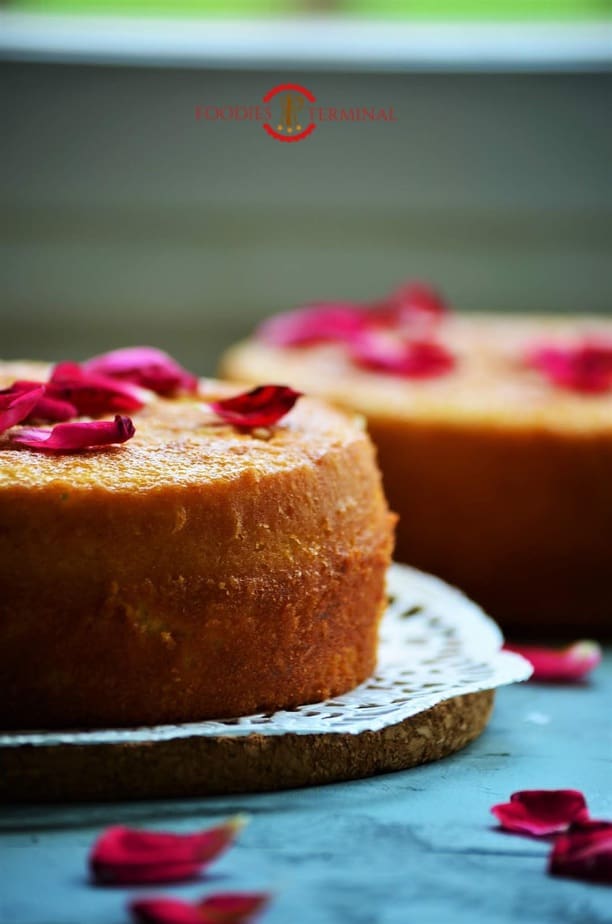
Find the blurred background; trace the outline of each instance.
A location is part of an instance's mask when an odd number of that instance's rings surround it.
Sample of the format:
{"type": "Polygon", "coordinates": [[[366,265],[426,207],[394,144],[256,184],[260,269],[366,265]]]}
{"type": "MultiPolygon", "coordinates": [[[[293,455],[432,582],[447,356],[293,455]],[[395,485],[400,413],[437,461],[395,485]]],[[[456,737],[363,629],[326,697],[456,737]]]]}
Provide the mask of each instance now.
{"type": "Polygon", "coordinates": [[[79,358],[120,345],[147,343],[163,347],[197,372],[213,373],[219,353],[268,314],[314,299],[371,299],[413,276],[436,283],[458,309],[596,313],[612,311],[612,2],[608,0],[370,0],[252,0],[152,2],[145,0],[25,0],[0,5],[0,96],[3,112],[0,183],[0,298],[4,357],[79,358]],[[260,121],[196,118],[196,107],[256,107],[272,86],[290,81],[306,86],[324,107],[393,109],[396,121],[321,123],[311,137],[295,145],[269,138],[260,121]]]}

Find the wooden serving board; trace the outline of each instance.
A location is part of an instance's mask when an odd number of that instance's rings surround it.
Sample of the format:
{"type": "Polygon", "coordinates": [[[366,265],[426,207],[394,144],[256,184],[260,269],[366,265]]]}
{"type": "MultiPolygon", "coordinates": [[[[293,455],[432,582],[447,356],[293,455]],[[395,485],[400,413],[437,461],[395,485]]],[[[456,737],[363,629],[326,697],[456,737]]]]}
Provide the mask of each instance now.
{"type": "Polygon", "coordinates": [[[0,797],[4,801],[63,801],[143,799],[180,796],[197,796],[277,790],[354,779],[408,768],[447,756],[468,744],[484,730],[492,710],[495,691],[490,690],[455,697],[381,730],[350,734],[333,733],[268,735],[252,734],[240,737],[194,736],[164,740],[142,740],[118,742],[29,744],[0,748],[0,797]]]}

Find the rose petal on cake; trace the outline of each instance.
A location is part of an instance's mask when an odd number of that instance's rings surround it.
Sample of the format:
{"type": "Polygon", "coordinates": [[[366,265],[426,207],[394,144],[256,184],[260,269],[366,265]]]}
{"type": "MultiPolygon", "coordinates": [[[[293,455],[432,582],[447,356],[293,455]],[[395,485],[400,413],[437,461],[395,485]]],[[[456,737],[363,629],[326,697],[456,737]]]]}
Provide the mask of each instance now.
{"type": "Polygon", "coordinates": [[[403,337],[388,331],[369,328],[353,338],[349,347],[351,357],[357,365],[380,372],[408,378],[423,378],[440,376],[449,372],[455,367],[455,359],[446,347],[433,341],[415,340],[403,337]]]}
{"type": "Polygon", "coordinates": [[[192,834],[182,834],[143,831],[119,826],[109,827],[98,839],[90,852],[89,865],[93,875],[98,883],[127,884],[170,882],[191,878],[228,848],[244,825],[246,820],[239,816],[207,830],[192,834]]]}
{"type": "Polygon", "coordinates": [[[45,389],[45,396],[71,403],[76,407],[79,415],[95,416],[124,411],[137,411],[145,405],[133,384],[123,382],[95,373],[87,371],[77,363],[63,362],[55,366],[45,389]]]}
{"type": "Polygon", "coordinates": [[[303,393],[294,390],[288,386],[268,384],[256,387],[249,391],[230,398],[220,400],[209,404],[213,411],[226,422],[230,423],[236,426],[249,428],[269,426],[277,422],[291,410],[303,393]]]}
{"type": "Polygon", "coordinates": [[[528,349],[525,356],[526,364],[544,374],[553,385],[580,392],[593,394],[609,392],[612,388],[612,343],[601,340],[587,339],[572,345],[545,344],[528,349]]]}
{"type": "Polygon", "coordinates": [[[568,877],[606,884],[612,884],[612,822],[591,820],[572,825],[567,832],[557,837],[549,857],[548,870],[551,875],[568,877]]]}
{"type": "Polygon", "coordinates": [[[449,312],[448,305],[439,293],[426,283],[415,281],[410,281],[400,286],[382,301],[371,306],[368,313],[370,322],[385,324],[389,326],[413,331],[413,335],[423,336],[431,333],[433,329],[449,312]]]}
{"type": "Polygon", "coordinates": [[[274,316],[263,323],[258,329],[258,336],[268,343],[279,346],[305,346],[327,341],[345,342],[351,339],[355,333],[361,329],[367,321],[366,313],[360,306],[349,302],[335,302],[309,305],[274,316]]]}
{"type": "Polygon", "coordinates": [[[36,382],[25,380],[20,380],[13,383],[13,388],[18,386],[26,390],[35,388],[42,389],[42,393],[32,410],[25,419],[26,421],[41,420],[52,422],[59,422],[68,420],[79,415],[76,408],[73,404],[62,400],[49,397],[46,393],[46,387],[44,383],[36,382]]]}
{"type": "Polygon", "coordinates": [[[524,646],[505,643],[503,649],[519,654],[532,664],[534,670],[530,680],[535,681],[551,682],[560,683],[582,681],[602,660],[602,650],[597,642],[589,640],[582,640],[562,649],[555,649],[536,646],[524,646]]]}
{"type": "Polygon", "coordinates": [[[179,365],[169,354],[156,348],[145,346],[118,349],[92,358],[83,363],[83,368],[86,372],[132,383],[163,395],[171,395],[180,392],[195,393],[198,385],[198,378],[179,365]]]}
{"type": "Polygon", "coordinates": [[[17,445],[37,450],[58,452],[85,449],[126,442],[135,434],[135,426],[130,418],[116,415],[113,421],[97,421],[60,423],[50,430],[36,427],[23,428],[11,434],[11,441],[17,445]]]}
{"type": "Polygon", "coordinates": [[[131,902],[129,908],[134,919],[140,924],[248,924],[265,906],[269,900],[269,895],[262,893],[229,893],[213,895],[197,903],[165,898],[139,899],[131,902]]]}
{"type": "Polygon", "coordinates": [[[539,837],[565,832],[572,823],[587,821],[589,816],[585,799],[582,793],[576,790],[531,790],[519,791],[512,794],[508,803],[494,805],[491,810],[504,830],[539,837]]]}
{"type": "Polygon", "coordinates": [[[25,420],[36,406],[44,393],[44,385],[40,383],[26,382],[13,382],[10,387],[0,390],[0,433],[5,430],[25,420]]]}

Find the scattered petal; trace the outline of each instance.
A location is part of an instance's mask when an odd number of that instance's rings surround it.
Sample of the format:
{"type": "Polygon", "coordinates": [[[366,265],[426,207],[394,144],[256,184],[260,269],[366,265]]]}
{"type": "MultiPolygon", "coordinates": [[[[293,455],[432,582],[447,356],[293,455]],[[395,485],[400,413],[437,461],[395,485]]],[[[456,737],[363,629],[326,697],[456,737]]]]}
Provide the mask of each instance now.
{"type": "Polygon", "coordinates": [[[587,339],[573,345],[558,345],[554,344],[537,346],[527,351],[525,360],[528,365],[540,371],[556,386],[580,392],[593,394],[609,392],[612,388],[612,343],[599,340],[587,339]]]}
{"type": "Polygon", "coordinates": [[[287,386],[277,385],[263,385],[233,397],[211,403],[212,410],[225,421],[238,427],[266,427],[275,423],[288,413],[303,394],[287,386]]]}
{"type": "Polygon", "coordinates": [[[44,394],[44,387],[41,383],[25,382],[15,382],[8,388],[0,390],[0,433],[5,430],[25,420],[31,413],[44,394]]]}
{"type": "Polygon", "coordinates": [[[200,903],[200,908],[204,915],[205,920],[211,924],[242,924],[252,920],[268,904],[270,896],[265,893],[222,893],[209,897],[200,903]]]}
{"type": "Polygon", "coordinates": [[[239,816],[218,826],[195,834],[180,834],[142,831],[119,826],[108,828],[93,845],[89,860],[90,870],[98,883],[128,884],[170,882],[192,878],[206,865],[215,859],[229,847],[246,822],[239,816]]]}
{"type": "Polygon", "coordinates": [[[562,834],[556,839],[549,858],[548,870],[550,874],[580,879],[612,885],[612,822],[591,820],[572,825],[566,833],[562,834]]]}
{"type": "Polygon", "coordinates": [[[310,305],[277,315],[264,322],[258,329],[258,335],[267,342],[279,346],[304,346],[327,341],[348,341],[363,327],[367,320],[365,312],[360,306],[353,303],[342,302],[340,303],[325,303],[310,305]]]}
{"type": "Polygon", "coordinates": [[[45,389],[45,396],[70,403],[76,407],[79,415],[96,416],[125,411],[131,412],[142,408],[144,403],[134,386],[99,374],[87,371],[77,363],[64,362],[55,366],[45,389]]]}
{"type": "Polygon", "coordinates": [[[538,837],[565,832],[572,823],[587,821],[589,816],[586,802],[582,793],[575,790],[527,790],[513,793],[510,798],[510,802],[493,806],[491,810],[504,830],[538,837]]]}
{"type": "Polygon", "coordinates": [[[131,902],[129,907],[135,921],[139,924],[248,924],[265,906],[269,900],[268,894],[242,893],[213,895],[197,903],[165,898],[140,899],[131,902]]]}
{"type": "Polygon", "coordinates": [[[60,423],[50,430],[36,427],[23,428],[11,434],[11,439],[16,445],[38,450],[59,452],[72,451],[126,442],[135,434],[135,426],[130,418],[116,415],[113,421],[97,421],[60,423]]]}
{"type": "Polygon", "coordinates": [[[130,902],[129,907],[133,920],[139,924],[206,924],[206,920],[203,916],[198,905],[178,899],[160,898],[153,898],[149,899],[140,899],[130,902]]]}
{"type": "Polygon", "coordinates": [[[135,384],[162,395],[171,395],[181,392],[193,393],[197,390],[198,378],[183,368],[168,354],[161,350],[152,347],[140,346],[119,349],[91,358],[82,365],[87,373],[104,376],[135,384]]]}
{"type": "Polygon", "coordinates": [[[409,378],[423,378],[440,376],[451,371],[455,365],[455,360],[452,354],[442,345],[432,341],[418,341],[403,337],[390,332],[371,329],[362,332],[358,337],[353,338],[349,348],[353,359],[358,365],[381,372],[409,378]]]}
{"type": "Polygon", "coordinates": [[[596,642],[588,640],[576,642],[564,649],[553,649],[535,646],[520,646],[506,643],[503,649],[519,654],[532,664],[534,671],[530,680],[561,683],[579,681],[584,679],[600,662],[602,658],[602,649],[596,642]]]}

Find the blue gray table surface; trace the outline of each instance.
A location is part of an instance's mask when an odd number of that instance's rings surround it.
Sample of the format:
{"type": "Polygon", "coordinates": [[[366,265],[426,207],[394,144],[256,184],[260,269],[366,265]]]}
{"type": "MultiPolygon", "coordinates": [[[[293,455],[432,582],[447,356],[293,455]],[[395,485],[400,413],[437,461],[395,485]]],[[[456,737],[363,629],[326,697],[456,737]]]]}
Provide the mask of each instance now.
{"type": "Polygon", "coordinates": [[[257,795],[135,803],[4,807],[1,813],[0,920],[3,924],[119,924],[129,921],[125,902],[138,894],[170,894],[190,900],[216,891],[267,890],[275,896],[261,924],[461,924],[469,922],[592,924],[612,923],[612,888],[551,877],[545,873],[550,844],[499,832],[488,808],[521,788],[574,788],[583,789],[594,817],[612,818],[612,655],[611,651],[588,684],[577,686],[520,685],[500,690],[490,726],[478,741],[448,759],[404,772],[323,787],[257,795]],[[252,818],[236,845],[196,882],[150,889],[96,887],[88,881],[85,856],[96,835],[110,823],[183,831],[199,829],[241,811],[252,818]]]}

